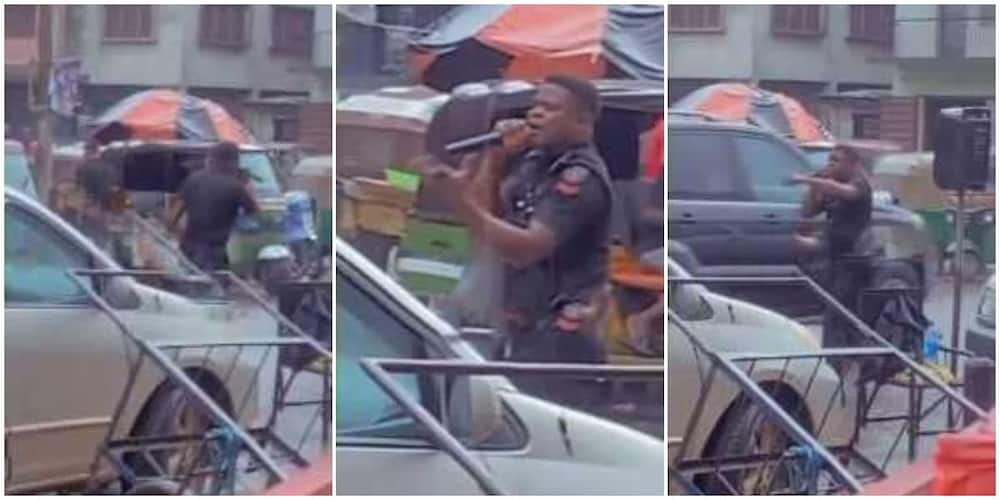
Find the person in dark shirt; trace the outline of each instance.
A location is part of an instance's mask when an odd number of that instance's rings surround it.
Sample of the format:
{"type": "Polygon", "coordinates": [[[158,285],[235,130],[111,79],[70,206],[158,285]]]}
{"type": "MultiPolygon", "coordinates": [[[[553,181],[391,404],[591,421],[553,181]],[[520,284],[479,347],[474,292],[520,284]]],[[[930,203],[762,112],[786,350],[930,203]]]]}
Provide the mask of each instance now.
{"type": "Polygon", "coordinates": [[[493,247],[504,261],[503,326],[510,340],[512,361],[602,363],[606,360],[601,327],[608,304],[609,237],[613,194],[608,170],[593,144],[594,127],[600,112],[600,97],[591,82],[570,76],[550,76],[540,86],[525,120],[500,120],[495,129],[503,135],[503,144],[476,155],[466,155],[459,170],[443,166],[428,170],[432,181],[443,184],[442,192],[451,195],[453,205],[481,243],[493,247]]]}
{"type": "Polygon", "coordinates": [[[230,142],[224,142],[213,147],[209,154],[206,167],[189,175],[180,186],[178,193],[183,203],[179,207],[172,220],[171,227],[175,228],[183,214],[187,212],[187,221],[181,240],[180,247],[185,256],[201,269],[207,271],[227,269],[229,264],[226,252],[226,246],[241,207],[246,213],[257,213],[258,207],[249,189],[248,177],[240,175],[238,146],[230,142]]]}
{"type": "MultiPolygon", "coordinates": [[[[827,220],[827,231],[821,238],[805,235],[796,235],[798,246],[812,253],[821,253],[828,258],[827,272],[824,281],[831,294],[848,309],[854,311],[858,294],[867,283],[868,273],[866,268],[875,250],[871,240],[870,226],[872,214],[872,189],[860,155],[854,148],[841,144],[832,149],[827,167],[812,176],[797,176],[793,179],[810,187],[802,208],[802,215],[807,219],[825,212],[827,220]]],[[[839,347],[851,345],[850,338],[853,329],[839,314],[828,307],[824,322],[823,347],[839,347]]]]}

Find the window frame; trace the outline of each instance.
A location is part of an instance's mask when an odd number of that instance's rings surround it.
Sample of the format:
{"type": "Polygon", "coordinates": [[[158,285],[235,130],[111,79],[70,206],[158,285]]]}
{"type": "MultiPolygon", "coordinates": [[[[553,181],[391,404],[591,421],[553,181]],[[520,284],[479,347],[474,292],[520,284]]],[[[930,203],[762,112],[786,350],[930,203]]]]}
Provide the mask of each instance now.
{"type": "Polygon", "coordinates": [[[315,10],[312,6],[306,7],[283,5],[274,5],[269,8],[271,8],[270,29],[271,33],[270,50],[273,54],[304,58],[311,58],[314,50],[314,35],[316,23],[316,14],[315,10]],[[300,47],[289,44],[285,39],[285,35],[279,36],[279,12],[297,12],[308,13],[310,18],[308,36],[308,42],[304,47],[300,47]]]}
{"type": "MultiPolygon", "coordinates": [[[[5,38],[12,39],[32,39],[36,37],[38,32],[38,5],[9,4],[4,4],[5,14],[5,38]],[[12,34],[12,30],[8,29],[7,23],[12,19],[9,16],[8,8],[31,10],[31,16],[30,31],[22,32],[13,31],[18,34],[12,34]]],[[[20,27],[23,24],[18,22],[11,25],[20,27]]],[[[24,23],[23,26],[29,26],[29,23],[24,23]]]]}
{"type": "Polygon", "coordinates": [[[103,6],[103,15],[102,38],[102,43],[118,44],[133,43],[140,44],[156,42],[156,12],[155,5],[134,5],[112,4],[103,6]],[[143,8],[148,9],[149,22],[148,33],[132,36],[122,36],[118,34],[109,34],[109,22],[111,9],[119,9],[121,8],[143,8]]]}
{"type": "Polygon", "coordinates": [[[252,5],[220,4],[218,5],[201,5],[199,11],[199,44],[201,47],[241,51],[251,46],[252,21],[252,5]],[[241,17],[240,21],[241,29],[241,38],[238,42],[222,40],[209,35],[208,18],[208,13],[221,8],[221,9],[234,8],[241,8],[241,17]]]}
{"type": "MultiPolygon", "coordinates": [[[[336,273],[356,288],[362,294],[370,298],[376,306],[420,339],[426,347],[426,351],[437,351],[442,359],[463,360],[443,338],[433,333],[431,327],[391,296],[362,271],[338,255],[336,273]]],[[[425,439],[406,438],[358,437],[351,436],[343,437],[338,434],[336,438],[336,445],[361,448],[420,449],[435,449],[434,445],[425,439]]],[[[500,446],[483,443],[468,449],[482,451],[512,451],[523,450],[531,441],[530,433],[518,414],[505,401],[501,401],[504,422],[508,423],[510,432],[518,437],[517,442],[508,446],[500,446]]],[[[437,402],[434,408],[427,408],[438,422],[443,422],[436,410],[447,406],[446,402],[437,402]]],[[[440,389],[439,385],[435,383],[433,389],[440,389]]]]}
{"type": "Polygon", "coordinates": [[[827,10],[824,5],[811,4],[805,5],[782,5],[771,5],[771,31],[773,35],[783,37],[818,38],[824,37],[826,33],[827,16],[826,14],[827,10]],[[806,13],[812,9],[815,9],[817,14],[817,26],[815,30],[803,29],[798,29],[789,22],[792,13],[800,11],[806,13]],[[779,24],[779,12],[785,13],[781,20],[783,24],[779,24]]]}
{"type": "Polygon", "coordinates": [[[894,45],[895,17],[895,5],[891,5],[872,4],[870,5],[848,5],[848,35],[846,39],[851,42],[872,44],[882,46],[890,47],[894,45]],[[868,26],[867,16],[872,15],[873,9],[888,9],[888,21],[885,34],[881,35],[873,32],[872,27],[868,26]],[[856,16],[860,25],[856,25],[856,16]]]}
{"type": "MultiPolygon", "coordinates": [[[[733,141],[734,152],[736,153],[751,201],[757,203],[788,205],[798,205],[802,201],[791,202],[762,199],[754,184],[754,176],[750,173],[754,170],[753,164],[740,150],[738,143],[740,139],[753,140],[771,144],[775,147],[785,149],[800,167],[798,173],[808,175],[812,173],[808,159],[802,151],[786,141],[782,140],[776,140],[767,136],[749,133],[734,134],[733,141]]],[[[799,188],[804,192],[805,188],[799,188]]]]}
{"type": "Polygon", "coordinates": [[[745,202],[752,201],[752,192],[740,159],[736,158],[735,143],[733,139],[733,134],[727,131],[697,128],[673,130],[667,130],[667,163],[671,163],[670,154],[671,149],[669,145],[672,135],[678,138],[685,136],[699,136],[720,137],[725,141],[726,155],[731,159],[730,164],[731,168],[730,173],[733,180],[734,191],[724,192],[725,198],[706,196],[702,193],[692,195],[682,191],[670,191],[670,179],[678,176],[667,176],[666,188],[668,201],[717,202],[745,202]]]}
{"type": "MultiPolygon", "coordinates": [[[[675,33],[691,33],[722,34],[726,32],[725,5],[670,5],[668,8],[668,32],[675,33]],[[670,15],[670,10],[678,9],[674,12],[684,12],[686,17],[695,10],[686,10],[696,8],[703,9],[718,9],[718,21],[717,25],[713,25],[706,23],[702,25],[672,24],[671,21],[677,14],[670,15]]],[[[706,17],[710,18],[709,11],[707,10],[703,12],[706,17]]]]}
{"type": "MultiPolygon", "coordinates": [[[[4,200],[5,220],[9,213],[22,215],[31,224],[41,229],[42,236],[49,236],[55,241],[60,241],[67,247],[78,252],[83,256],[86,270],[96,268],[94,257],[90,251],[68,237],[32,210],[17,203],[9,200],[4,200]]],[[[5,288],[5,308],[18,309],[86,309],[93,306],[89,298],[76,302],[55,303],[51,302],[29,302],[14,300],[7,300],[5,288]]]]}

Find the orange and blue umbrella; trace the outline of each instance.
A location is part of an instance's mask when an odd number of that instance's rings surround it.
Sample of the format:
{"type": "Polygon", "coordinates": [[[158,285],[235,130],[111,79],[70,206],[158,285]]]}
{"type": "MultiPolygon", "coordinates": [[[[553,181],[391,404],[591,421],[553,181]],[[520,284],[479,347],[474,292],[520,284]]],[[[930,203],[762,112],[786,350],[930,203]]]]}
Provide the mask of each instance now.
{"type": "Polygon", "coordinates": [[[411,64],[422,82],[438,90],[447,91],[461,83],[502,78],[537,80],[556,73],[570,74],[587,78],[621,78],[663,81],[663,6],[603,5],[465,5],[454,8],[429,28],[429,33],[410,42],[411,64]]]}
{"type": "Polygon", "coordinates": [[[93,135],[99,142],[106,143],[118,140],[184,140],[213,142],[220,141],[230,141],[240,144],[252,144],[256,143],[251,133],[219,104],[206,99],[168,89],[154,89],[134,94],[118,102],[98,117],[94,122],[95,127],[93,135]]]}
{"type": "Polygon", "coordinates": [[[793,98],[783,94],[740,83],[720,83],[699,88],[676,102],[670,109],[705,114],[721,120],[753,123],[799,142],[831,141],[831,136],[822,125],[820,121],[807,111],[803,105],[793,98]]]}

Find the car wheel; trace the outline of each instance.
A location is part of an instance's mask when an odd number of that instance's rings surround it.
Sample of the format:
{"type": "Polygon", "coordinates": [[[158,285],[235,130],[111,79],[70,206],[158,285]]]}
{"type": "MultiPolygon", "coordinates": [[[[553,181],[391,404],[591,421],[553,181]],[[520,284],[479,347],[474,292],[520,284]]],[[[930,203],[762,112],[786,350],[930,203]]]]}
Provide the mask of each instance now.
{"type": "MultiPolygon", "coordinates": [[[[211,419],[186,391],[172,382],[167,382],[156,391],[142,413],[132,433],[132,438],[166,438],[184,436],[192,436],[190,440],[182,441],[166,450],[152,451],[144,455],[137,453],[128,455],[124,458],[139,478],[159,476],[161,472],[169,476],[177,477],[196,467],[208,465],[210,455],[201,444],[205,443],[200,439],[214,427],[211,419]]],[[[211,489],[213,478],[203,476],[188,483],[190,492],[206,491],[211,489]]],[[[160,480],[136,481],[136,483],[125,488],[130,491],[147,483],[160,483],[160,480]]],[[[205,391],[218,402],[225,400],[219,395],[207,390],[205,391]]],[[[152,484],[148,488],[155,488],[152,484]]]]}
{"type": "MultiPolygon", "coordinates": [[[[754,455],[769,455],[777,457],[789,450],[793,443],[777,423],[757,404],[744,395],[730,408],[717,426],[713,439],[704,455],[704,459],[746,457],[754,455]]],[[[765,495],[769,494],[788,493],[798,485],[800,481],[787,459],[777,458],[748,468],[715,473],[698,478],[697,482],[706,494],[765,495]]],[[[809,429],[808,417],[805,410],[797,402],[797,397],[785,395],[777,398],[780,405],[800,424],[809,429]]]]}

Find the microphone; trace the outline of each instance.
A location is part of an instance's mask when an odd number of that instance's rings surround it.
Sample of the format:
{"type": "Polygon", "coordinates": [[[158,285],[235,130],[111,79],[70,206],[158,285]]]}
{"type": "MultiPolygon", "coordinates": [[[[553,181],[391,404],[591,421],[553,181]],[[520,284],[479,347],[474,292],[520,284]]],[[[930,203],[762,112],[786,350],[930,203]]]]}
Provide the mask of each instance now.
{"type": "Polygon", "coordinates": [[[444,147],[445,152],[449,154],[461,154],[465,153],[488,146],[502,143],[502,134],[495,131],[475,136],[446,144],[444,147]]]}

